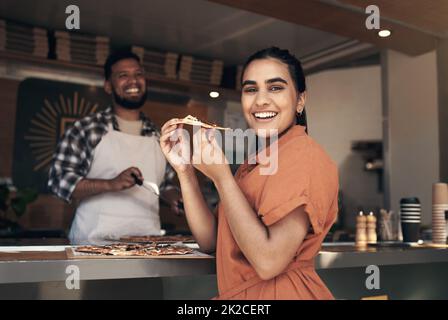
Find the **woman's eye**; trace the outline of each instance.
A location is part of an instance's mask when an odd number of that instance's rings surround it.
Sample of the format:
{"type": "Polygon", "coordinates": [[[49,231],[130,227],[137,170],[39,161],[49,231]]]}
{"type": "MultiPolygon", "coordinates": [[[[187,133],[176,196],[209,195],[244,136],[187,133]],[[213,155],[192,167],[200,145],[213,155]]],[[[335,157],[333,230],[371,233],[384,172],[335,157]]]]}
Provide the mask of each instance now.
{"type": "Polygon", "coordinates": [[[270,86],[270,91],[279,91],[283,89],[283,87],[279,86],[272,86],[271,88],[270,86]]]}
{"type": "Polygon", "coordinates": [[[127,74],[119,74],[118,76],[119,78],[123,78],[127,77],[127,74]]]}

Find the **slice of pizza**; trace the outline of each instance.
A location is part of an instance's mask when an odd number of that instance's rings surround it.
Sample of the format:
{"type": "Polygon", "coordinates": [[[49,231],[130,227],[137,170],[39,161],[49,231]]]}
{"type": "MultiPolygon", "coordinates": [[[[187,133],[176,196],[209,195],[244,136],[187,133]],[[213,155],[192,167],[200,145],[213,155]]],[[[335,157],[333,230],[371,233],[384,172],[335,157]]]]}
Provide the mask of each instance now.
{"type": "Polygon", "coordinates": [[[186,124],[194,126],[200,126],[208,129],[227,130],[231,130],[231,128],[227,128],[218,126],[218,125],[213,123],[209,123],[205,121],[202,121],[197,118],[190,115],[189,115],[184,118],[177,121],[178,124],[186,124]]]}
{"type": "Polygon", "coordinates": [[[92,254],[107,255],[109,254],[110,250],[112,250],[113,249],[108,246],[103,246],[85,245],[87,246],[82,246],[74,248],[76,252],[92,254]]]}
{"type": "Polygon", "coordinates": [[[191,249],[186,247],[169,245],[167,246],[156,246],[155,248],[149,249],[147,250],[148,254],[153,256],[174,255],[183,255],[192,253],[194,251],[191,249]]]}

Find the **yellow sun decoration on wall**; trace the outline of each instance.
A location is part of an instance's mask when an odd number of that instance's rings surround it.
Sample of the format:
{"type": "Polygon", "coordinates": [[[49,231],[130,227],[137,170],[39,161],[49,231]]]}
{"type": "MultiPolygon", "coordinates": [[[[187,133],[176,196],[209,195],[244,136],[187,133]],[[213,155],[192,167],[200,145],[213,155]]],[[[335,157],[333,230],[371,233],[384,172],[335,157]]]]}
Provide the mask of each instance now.
{"type": "Polygon", "coordinates": [[[29,141],[30,148],[35,161],[33,171],[37,171],[43,168],[46,169],[49,167],[59,139],[64,133],[69,126],[79,119],[95,112],[98,107],[97,103],[94,104],[81,97],[79,100],[79,93],[74,91],[73,98],[67,97],[61,94],[59,96],[59,101],[50,102],[47,98],[43,100],[44,105],[42,109],[32,118],[28,132],[25,136],[25,140],[29,141]]]}

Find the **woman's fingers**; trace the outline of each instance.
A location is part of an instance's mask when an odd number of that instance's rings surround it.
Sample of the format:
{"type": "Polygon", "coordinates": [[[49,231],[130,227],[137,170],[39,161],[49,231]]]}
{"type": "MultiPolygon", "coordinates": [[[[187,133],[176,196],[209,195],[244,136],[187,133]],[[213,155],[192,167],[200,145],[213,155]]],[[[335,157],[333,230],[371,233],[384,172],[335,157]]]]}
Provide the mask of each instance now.
{"type": "Polygon", "coordinates": [[[178,126],[180,120],[178,118],[174,118],[170,120],[165,123],[162,127],[161,131],[164,132],[167,128],[171,126],[176,126],[177,128],[177,124],[178,126]]]}
{"type": "Polygon", "coordinates": [[[170,132],[166,132],[160,136],[160,141],[164,143],[168,143],[172,142],[172,138],[171,138],[173,134],[174,131],[168,131],[170,132]]]}

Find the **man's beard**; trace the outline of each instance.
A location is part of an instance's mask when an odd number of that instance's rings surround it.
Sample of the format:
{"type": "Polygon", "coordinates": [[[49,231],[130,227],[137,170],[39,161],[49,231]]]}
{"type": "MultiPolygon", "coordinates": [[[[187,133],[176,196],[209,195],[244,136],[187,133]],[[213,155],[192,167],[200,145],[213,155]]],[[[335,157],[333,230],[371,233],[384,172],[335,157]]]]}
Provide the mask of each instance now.
{"type": "Polygon", "coordinates": [[[135,110],[140,108],[145,104],[147,97],[147,93],[146,89],[145,91],[142,95],[139,100],[130,100],[119,96],[116,92],[114,88],[112,86],[112,94],[115,104],[116,104],[126,109],[131,110],[135,110]]]}

